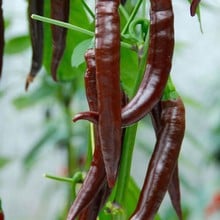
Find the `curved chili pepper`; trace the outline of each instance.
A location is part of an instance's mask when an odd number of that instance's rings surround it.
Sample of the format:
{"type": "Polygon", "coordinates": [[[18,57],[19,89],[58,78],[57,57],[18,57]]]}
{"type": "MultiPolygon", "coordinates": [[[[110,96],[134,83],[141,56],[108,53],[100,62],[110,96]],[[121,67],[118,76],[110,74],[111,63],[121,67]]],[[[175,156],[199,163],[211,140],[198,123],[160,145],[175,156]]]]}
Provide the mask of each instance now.
{"type": "Polygon", "coordinates": [[[32,82],[39,71],[41,69],[43,57],[43,23],[32,19],[31,16],[33,14],[43,15],[43,12],[44,0],[29,0],[28,3],[28,14],[29,28],[31,41],[32,51],[32,59],[31,68],[26,80],[25,89],[27,92],[30,83],[32,82]]]}
{"type": "MultiPolygon", "coordinates": [[[[150,36],[149,49],[146,67],[144,76],[140,86],[136,94],[126,106],[122,110],[122,126],[125,127],[130,125],[136,122],[145,116],[161,98],[163,91],[168,79],[171,67],[172,58],[174,46],[174,30],[173,15],[172,4],[171,0],[163,0],[157,1],[151,0],[150,21],[150,36]]],[[[75,117],[75,121],[79,119],[84,119],[92,121],[97,123],[98,113],[91,113],[87,112],[85,113],[81,113],[75,117]]],[[[107,66],[103,66],[103,70],[107,68],[107,66]]]]}
{"type": "Polygon", "coordinates": [[[201,0],[192,0],[190,7],[190,12],[191,16],[194,16],[196,14],[196,10],[201,0]]]}
{"type": "Polygon", "coordinates": [[[118,10],[119,4],[119,0],[98,0],[96,3],[96,14],[95,43],[96,65],[96,80],[97,84],[98,106],[99,119],[98,122],[98,127],[101,145],[108,183],[110,188],[114,186],[116,179],[121,151],[121,113],[120,90],[120,22],[118,10]]]}
{"type": "MultiPolygon", "coordinates": [[[[173,206],[176,212],[179,219],[180,220],[182,220],[181,200],[180,189],[179,179],[178,168],[178,163],[177,163],[174,169],[168,188],[168,192],[173,206]]],[[[151,118],[156,135],[158,137],[161,127],[161,112],[162,112],[160,100],[154,107],[150,113],[151,117],[151,118]]],[[[151,164],[149,164],[149,168],[153,162],[151,159],[151,164]]]]}
{"type": "Polygon", "coordinates": [[[1,79],[2,71],[3,60],[4,46],[4,22],[3,13],[2,4],[2,0],[0,0],[0,77],[1,79]]]}
{"type": "Polygon", "coordinates": [[[142,220],[146,219],[150,220],[154,218],[158,209],[167,190],[174,170],[176,165],[182,142],[184,136],[185,126],[185,114],[184,105],[179,97],[177,100],[171,100],[161,101],[161,106],[162,110],[161,117],[161,127],[158,135],[156,144],[155,149],[151,158],[147,173],[138,203],[137,207],[131,219],[134,220],[142,220]]]}
{"type": "MultiPolygon", "coordinates": [[[[66,39],[67,29],[65,28],[54,25],[51,25],[52,35],[52,53],[51,72],[52,76],[55,81],[57,80],[57,69],[58,67],[64,52],[66,43],[66,39]]],[[[51,18],[65,22],[68,22],[69,14],[69,9],[70,5],[69,0],[51,0],[51,18]]]]}
{"type": "Polygon", "coordinates": [[[111,189],[108,187],[107,180],[106,183],[105,183],[100,191],[89,205],[84,209],[83,210],[80,214],[78,219],[81,220],[96,220],[99,212],[101,208],[102,208],[111,192],[111,189]]]}
{"type": "MultiPolygon", "coordinates": [[[[96,196],[104,184],[106,177],[106,173],[101,150],[100,141],[98,130],[96,124],[94,129],[95,141],[95,150],[90,168],[82,185],[78,194],[71,207],[69,211],[68,218],[66,219],[71,220],[75,219],[78,214],[85,208],[89,205],[96,196]]],[[[85,76],[86,95],[88,102],[90,110],[97,111],[98,108],[97,103],[96,77],[96,72],[95,59],[94,50],[88,50],[85,56],[86,61],[87,65],[87,70],[85,76]]]]}

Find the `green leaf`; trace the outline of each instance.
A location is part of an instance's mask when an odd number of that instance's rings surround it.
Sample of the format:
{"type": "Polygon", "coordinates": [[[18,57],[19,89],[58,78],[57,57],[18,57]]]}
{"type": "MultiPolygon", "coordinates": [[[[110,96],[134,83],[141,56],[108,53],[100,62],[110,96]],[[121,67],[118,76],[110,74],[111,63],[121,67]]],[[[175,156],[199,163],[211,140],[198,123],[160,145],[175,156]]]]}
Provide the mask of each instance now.
{"type": "Polygon", "coordinates": [[[21,36],[17,36],[10,39],[6,42],[5,48],[4,50],[5,54],[9,54],[10,55],[22,52],[27,49],[30,45],[30,43],[29,36],[27,35],[23,35],[21,36]]]}
{"type": "Polygon", "coordinates": [[[11,159],[4,157],[0,157],[0,169],[4,168],[7,164],[8,166],[8,164],[11,160],[11,159]]]}
{"type": "Polygon", "coordinates": [[[77,67],[81,64],[85,62],[84,55],[87,49],[91,48],[92,46],[93,48],[92,41],[94,39],[87,39],[81,42],[74,48],[72,56],[72,65],[73,67],[77,67]]]}
{"type": "MultiPolygon", "coordinates": [[[[81,65],[77,67],[72,66],[72,54],[76,46],[81,42],[87,39],[91,38],[86,35],[72,30],[68,30],[66,40],[66,47],[58,69],[58,73],[57,76],[60,81],[70,81],[74,79],[78,75],[84,73],[85,69],[85,65],[81,65]]],[[[70,14],[69,19],[69,23],[83,28],[89,30],[94,31],[94,22],[91,22],[89,17],[85,10],[81,0],[71,1],[70,8],[70,12],[75,12],[70,14]]],[[[52,50],[51,30],[49,24],[44,24],[44,28],[45,32],[44,37],[44,65],[48,73],[50,73],[51,58],[52,50]]],[[[46,1],[45,6],[45,17],[50,17],[50,1],[46,1]]]]}
{"type": "Polygon", "coordinates": [[[46,143],[47,142],[54,136],[57,130],[57,127],[53,126],[51,127],[50,127],[44,132],[43,133],[42,137],[39,138],[37,142],[26,155],[23,160],[23,162],[26,168],[30,169],[30,168],[33,164],[35,161],[38,154],[42,148],[46,143]]]}

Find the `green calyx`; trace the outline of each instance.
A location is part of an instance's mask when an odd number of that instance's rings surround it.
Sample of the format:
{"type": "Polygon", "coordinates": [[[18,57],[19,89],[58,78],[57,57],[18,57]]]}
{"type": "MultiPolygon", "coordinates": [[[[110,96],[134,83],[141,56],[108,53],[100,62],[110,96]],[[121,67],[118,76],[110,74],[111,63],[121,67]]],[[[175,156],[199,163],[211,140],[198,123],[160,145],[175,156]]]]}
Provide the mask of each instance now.
{"type": "Polygon", "coordinates": [[[163,101],[170,100],[176,100],[179,96],[178,92],[177,92],[173,83],[171,77],[169,77],[165,88],[163,94],[162,99],[163,101]]]}

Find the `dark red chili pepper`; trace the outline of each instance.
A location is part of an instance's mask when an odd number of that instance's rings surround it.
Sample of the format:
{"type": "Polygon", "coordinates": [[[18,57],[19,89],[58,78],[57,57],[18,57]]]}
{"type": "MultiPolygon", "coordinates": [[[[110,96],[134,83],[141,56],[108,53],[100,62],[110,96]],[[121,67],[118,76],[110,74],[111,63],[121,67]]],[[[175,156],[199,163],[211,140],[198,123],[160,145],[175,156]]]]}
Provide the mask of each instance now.
{"type": "MultiPolygon", "coordinates": [[[[160,99],[162,95],[163,91],[168,79],[171,67],[172,58],[174,45],[174,30],[173,15],[172,4],[171,0],[161,0],[157,1],[151,0],[150,21],[150,36],[149,49],[146,67],[144,76],[140,86],[136,94],[126,106],[122,110],[122,123],[123,127],[130,125],[136,122],[146,115],[160,99]]],[[[98,115],[98,113],[91,112],[93,113],[85,112],[87,113],[81,113],[75,117],[75,121],[79,119],[86,119],[97,123],[98,115]]],[[[106,65],[102,69],[109,69],[106,65]]]]}
{"type": "Polygon", "coordinates": [[[31,68],[26,80],[26,82],[25,89],[28,90],[29,85],[33,80],[41,68],[42,67],[43,51],[43,23],[32,19],[31,16],[33,14],[43,15],[43,12],[44,0],[29,0],[28,5],[28,14],[29,28],[31,41],[32,51],[32,59],[31,68]]]}
{"type": "Polygon", "coordinates": [[[89,205],[84,209],[83,210],[80,214],[78,219],[81,220],[96,220],[99,212],[101,208],[102,208],[106,201],[106,200],[110,194],[111,190],[108,186],[107,181],[105,183],[100,191],[89,205]]]}
{"type": "MultiPolygon", "coordinates": [[[[55,25],[51,25],[52,35],[52,53],[51,72],[52,76],[55,81],[57,78],[57,69],[58,67],[64,52],[66,43],[66,39],[67,29],[62,27],[59,27],[55,25]]],[[[69,14],[69,9],[70,5],[69,0],[51,0],[51,18],[65,22],[68,22],[69,14]]]]}
{"type": "Polygon", "coordinates": [[[201,0],[192,0],[190,7],[190,12],[191,16],[194,16],[196,14],[196,10],[201,0]]]}
{"type": "Polygon", "coordinates": [[[175,100],[171,100],[161,101],[161,106],[162,110],[161,117],[161,127],[159,131],[156,144],[155,149],[151,158],[150,162],[141,193],[138,203],[137,207],[131,219],[133,220],[137,219],[138,220],[146,219],[150,220],[153,219],[162,201],[167,190],[174,170],[176,166],[177,160],[180,150],[184,134],[185,128],[185,113],[184,106],[180,98],[175,100]]]}
{"type": "Polygon", "coordinates": [[[118,10],[119,4],[119,0],[96,0],[96,17],[95,40],[96,69],[97,94],[98,96],[98,112],[99,116],[98,125],[99,134],[104,162],[105,166],[108,183],[110,188],[114,186],[116,179],[119,162],[121,151],[121,116],[120,83],[120,22],[118,10]]]}
{"type": "Polygon", "coordinates": [[[4,20],[2,6],[2,0],[0,0],[0,77],[1,79],[2,71],[3,61],[4,45],[4,20]]]}
{"type": "MultiPolygon", "coordinates": [[[[168,188],[168,192],[170,196],[171,201],[173,206],[176,211],[177,215],[179,218],[179,220],[182,220],[181,200],[180,189],[179,179],[178,168],[178,163],[177,163],[174,169],[168,188]]],[[[158,137],[161,127],[161,112],[162,112],[160,100],[154,107],[150,113],[154,129],[157,137],[158,137]]],[[[152,163],[153,163],[152,159],[151,162],[152,163]]],[[[148,165],[151,166],[153,165],[148,165]]]]}
{"type": "MultiPolygon", "coordinates": [[[[106,173],[101,150],[100,141],[97,125],[96,124],[94,129],[95,141],[95,150],[90,168],[77,196],[70,209],[68,216],[68,220],[72,220],[76,218],[81,211],[87,207],[98,194],[102,188],[106,180],[106,173]]],[[[95,58],[94,50],[88,50],[85,56],[86,61],[87,65],[87,70],[85,75],[85,79],[86,95],[88,102],[90,110],[95,111],[98,109],[97,102],[96,78],[96,73],[95,58]]]]}

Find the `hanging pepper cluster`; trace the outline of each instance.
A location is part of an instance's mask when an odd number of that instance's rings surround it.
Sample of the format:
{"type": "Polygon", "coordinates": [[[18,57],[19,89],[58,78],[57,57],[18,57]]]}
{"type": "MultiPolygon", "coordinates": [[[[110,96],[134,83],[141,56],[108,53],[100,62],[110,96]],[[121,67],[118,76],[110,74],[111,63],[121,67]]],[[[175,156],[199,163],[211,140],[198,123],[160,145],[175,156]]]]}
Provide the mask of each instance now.
{"type": "MultiPolygon", "coordinates": [[[[126,129],[139,121],[148,114],[151,116],[156,138],[154,150],[149,163],[145,179],[136,208],[129,219],[136,220],[153,220],[167,191],[170,195],[171,201],[179,219],[183,220],[180,201],[180,190],[178,168],[178,160],[185,129],[185,115],[184,104],[172,84],[170,76],[174,46],[174,20],[172,4],[172,0],[150,0],[150,11],[149,46],[143,78],[135,95],[129,100],[120,83],[120,42],[121,38],[119,8],[120,4],[125,5],[127,0],[95,0],[95,47],[88,50],[85,55],[87,67],[84,79],[89,111],[77,114],[74,118],[74,122],[82,119],[90,121],[94,124],[94,143],[95,147],[90,168],[80,189],[69,211],[67,219],[72,220],[77,218],[81,220],[95,220],[101,209],[105,204],[115,185],[118,177],[121,157],[126,129]]],[[[29,25],[32,49],[32,61],[30,71],[27,77],[25,86],[26,90],[42,67],[43,55],[43,40],[44,32],[42,23],[31,19],[32,14],[43,15],[44,0],[28,0],[28,11],[29,25]]],[[[51,72],[53,79],[57,81],[57,72],[65,47],[67,30],[52,24],[51,29],[53,42],[52,49],[51,72]]],[[[51,0],[51,17],[61,21],[68,22],[70,0],[51,0]]],[[[0,77],[1,73],[4,44],[4,27],[2,7],[2,1],[0,1],[0,77]]],[[[191,0],[190,15],[195,16],[200,0],[191,0]]]]}
{"type": "Polygon", "coordinates": [[[156,142],[153,154],[150,161],[145,179],[137,206],[130,219],[135,220],[154,219],[157,212],[166,192],[168,191],[174,208],[180,220],[182,219],[182,215],[180,201],[180,192],[177,162],[185,130],[185,112],[183,102],[171,84],[169,77],[171,67],[174,44],[174,32],[172,0],[150,1],[150,34],[148,54],[144,76],[136,94],[123,108],[120,99],[120,74],[119,70],[120,38],[119,31],[120,25],[118,11],[119,1],[96,0],[96,21],[95,50],[88,51],[86,54],[87,68],[85,85],[87,93],[87,98],[90,108],[90,112],[81,112],[74,117],[74,121],[81,119],[89,120],[95,124],[95,150],[91,167],[81,188],[68,214],[68,220],[76,219],[77,215],[81,219],[96,219],[98,212],[106,199],[106,194],[102,191],[108,190],[108,195],[117,178],[121,149],[123,141],[122,128],[129,126],[137,122],[150,113],[156,136],[156,142]],[[92,206],[96,210],[94,215],[89,216],[88,213],[92,211],[92,206]],[[93,76],[89,85],[89,73],[93,76]],[[95,108],[91,107],[91,103],[98,105],[95,108]],[[91,96],[91,87],[94,94],[91,96]]]}

